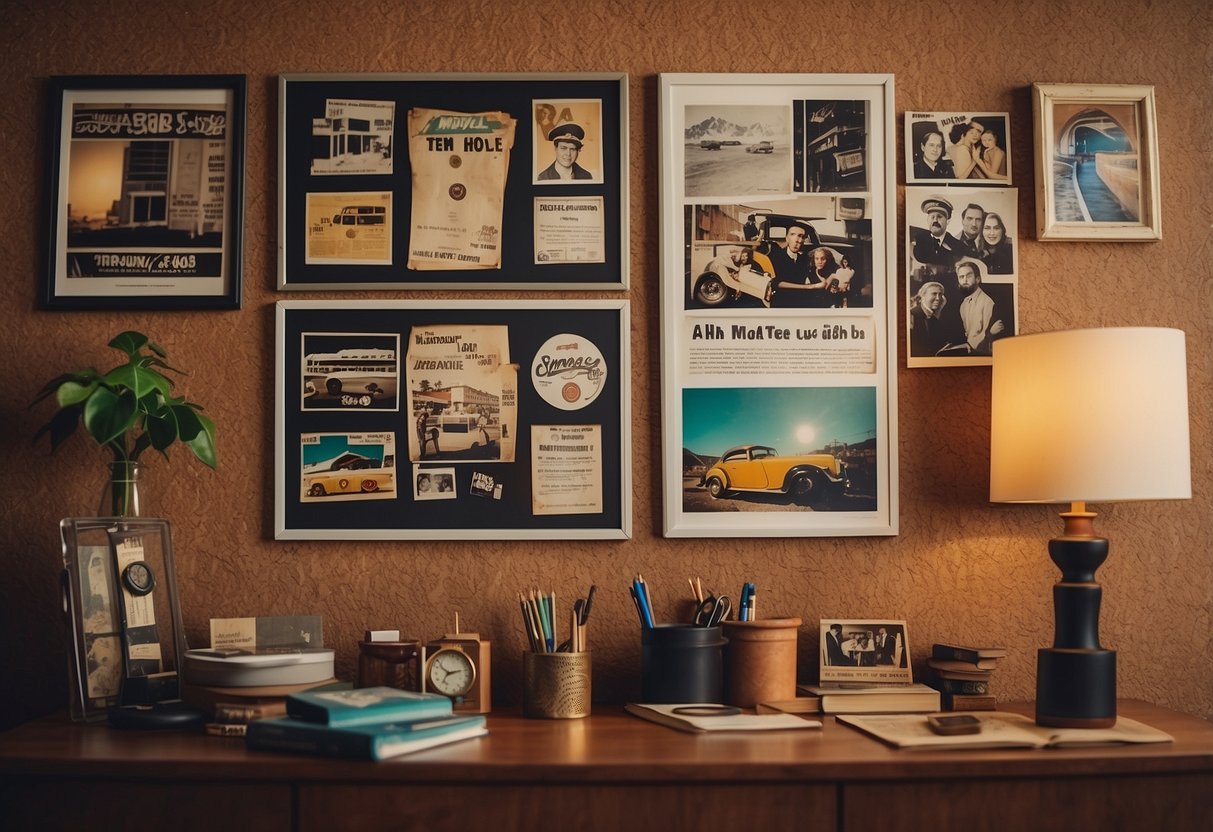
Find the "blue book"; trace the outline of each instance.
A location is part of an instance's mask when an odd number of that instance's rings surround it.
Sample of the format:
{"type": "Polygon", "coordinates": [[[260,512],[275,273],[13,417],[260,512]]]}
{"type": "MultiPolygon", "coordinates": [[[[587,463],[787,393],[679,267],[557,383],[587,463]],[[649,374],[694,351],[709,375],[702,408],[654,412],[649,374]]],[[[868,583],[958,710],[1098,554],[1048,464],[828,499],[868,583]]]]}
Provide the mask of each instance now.
{"type": "Polygon", "coordinates": [[[383,723],[395,721],[404,722],[448,716],[452,715],[452,701],[447,697],[436,694],[416,692],[381,686],[368,688],[345,690],[303,691],[287,696],[287,715],[300,720],[335,727],[383,723]]]}
{"type": "Polygon", "coordinates": [[[284,751],[360,760],[382,760],[487,734],[486,721],[482,714],[419,721],[393,722],[371,725],[336,727],[284,717],[258,720],[249,723],[246,738],[247,747],[254,750],[284,751]]]}

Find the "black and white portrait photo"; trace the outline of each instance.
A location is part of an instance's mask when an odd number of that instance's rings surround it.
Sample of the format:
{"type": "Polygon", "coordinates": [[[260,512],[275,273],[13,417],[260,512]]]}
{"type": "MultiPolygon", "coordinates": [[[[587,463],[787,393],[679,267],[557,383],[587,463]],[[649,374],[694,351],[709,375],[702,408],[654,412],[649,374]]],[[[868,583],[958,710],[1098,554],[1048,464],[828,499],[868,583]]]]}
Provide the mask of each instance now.
{"type": "Polygon", "coordinates": [[[906,184],[927,183],[940,181],[970,185],[1010,185],[1011,179],[1010,133],[1008,113],[907,113],[905,119],[906,184]]]}
{"type": "Polygon", "coordinates": [[[534,134],[533,149],[534,185],[564,184],[602,184],[602,101],[595,99],[536,100],[532,103],[534,134]]]}

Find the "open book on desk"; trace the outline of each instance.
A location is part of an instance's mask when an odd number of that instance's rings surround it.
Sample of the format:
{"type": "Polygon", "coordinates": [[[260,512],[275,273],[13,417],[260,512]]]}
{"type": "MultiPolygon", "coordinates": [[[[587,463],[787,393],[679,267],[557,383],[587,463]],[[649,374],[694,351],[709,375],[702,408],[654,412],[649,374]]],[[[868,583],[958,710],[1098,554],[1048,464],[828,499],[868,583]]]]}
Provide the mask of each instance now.
{"type": "Polygon", "coordinates": [[[900,714],[886,715],[838,715],[836,721],[852,726],[897,748],[922,749],[1056,748],[1141,743],[1174,742],[1173,736],[1126,717],[1120,717],[1114,727],[1105,729],[1057,728],[1039,726],[1030,718],[1019,714],[995,711],[972,714],[982,723],[979,733],[956,735],[939,735],[931,731],[925,716],[900,714]]]}
{"type": "Polygon", "coordinates": [[[706,704],[695,705],[653,704],[640,704],[630,703],[625,705],[625,710],[634,716],[679,730],[694,733],[750,731],[795,730],[821,727],[822,723],[817,720],[805,719],[785,713],[759,715],[746,713],[732,713],[724,715],[699,716],[691,714],[679,714],[674,711],[693,708],[706,709],[719,708],[723,706],[706,704]]]}

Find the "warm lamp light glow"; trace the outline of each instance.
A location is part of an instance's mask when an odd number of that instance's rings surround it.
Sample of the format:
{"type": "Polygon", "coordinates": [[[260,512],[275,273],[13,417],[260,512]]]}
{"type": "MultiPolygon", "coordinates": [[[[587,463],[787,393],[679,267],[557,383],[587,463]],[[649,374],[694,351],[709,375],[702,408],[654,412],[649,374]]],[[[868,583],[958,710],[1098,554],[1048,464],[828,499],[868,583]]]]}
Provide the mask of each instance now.
{"type": "Polygon", "coordinates": [[[1191,498],[1185,338],[1181,330],[1152,328],[1114,328],[1059,331],[996,340],[993,351],[990,492],[991,502],[1102,502],[1132,500],[1182,499],[1191,498]]]}
{"type": "Polygon", "coordinates": [[[1185,344],[1184,333],[1174,329],[1122,328],[1061,331],[996,340],[993,348],[990,501],[1071,503],[1070,511],[1063,512],[1064,534],[1049,541],[1049,555],[1061,571],[1061,580],[1054,585],[1055,635],[1053,647],[1038,650],[1036,722],[1047,727],[1104,728],[1116,723],[1116,652],[1100,645],[1098,625],[1102,591],[1094,575],[1108,554],[1109,542],[1096,534],[1086,502],[1180,499],[1191,497],[1185,344]]]}

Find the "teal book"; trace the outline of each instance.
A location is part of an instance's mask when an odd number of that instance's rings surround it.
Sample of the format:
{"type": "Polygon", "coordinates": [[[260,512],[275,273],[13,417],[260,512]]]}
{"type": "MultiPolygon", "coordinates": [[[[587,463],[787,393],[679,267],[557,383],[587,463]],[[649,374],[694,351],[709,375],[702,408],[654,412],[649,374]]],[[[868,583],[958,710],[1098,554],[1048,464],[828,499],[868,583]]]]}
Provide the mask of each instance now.
{"type": "Polygon", "coordinates": [[[449,698],[442,695],[409,691],[388,687],[373,687],[347,690],[303,691],[287,696],[287,714],[295,719],[335,727],[376,724],[395,721],[406,722],[448,716],[452,715],[452,704],[449,698]]]}
{"type": "Polygon", "coordinates": [[[342,727],[336,727],[285,717],[257,720],[249,723],[246,738],[247,747],[254,750],[283,751],[359,760],[383,760],[488,734],[484,715],[469,715],[436,719],[342,727]]]}

